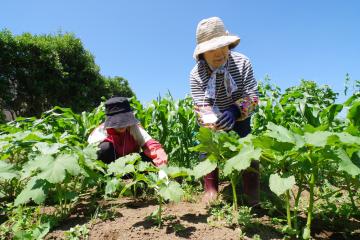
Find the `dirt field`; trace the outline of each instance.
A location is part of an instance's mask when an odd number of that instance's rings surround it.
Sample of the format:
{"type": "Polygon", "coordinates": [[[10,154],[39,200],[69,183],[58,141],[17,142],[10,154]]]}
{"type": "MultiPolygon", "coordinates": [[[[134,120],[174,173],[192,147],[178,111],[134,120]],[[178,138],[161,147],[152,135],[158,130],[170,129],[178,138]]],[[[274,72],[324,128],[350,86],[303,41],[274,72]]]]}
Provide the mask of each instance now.
{"type": "MultiPolygon", "coordinates": [[[[168,239],[194,239],[198,240],[203,239],[210,240],[229,239],[253,239],[254,234],[257,234],[260,239],[283,239],[284,235],[280,231],[278,227],[272,224],[269,217],[259,212],[256,219],[258,223],[249,230],[245,231],[239,227],[231,227],[227,226],[221,222],[207,222],[210,215],[208,208],[199,202],[183,202],[175,204],[168,204],[164,206],[163,217],[165,219],[163,225],[159,228],[154,221],[147,218],[157,207],[156,201],[143,199],[137,200],[125,197],[115,201],[102,201],[92,205],[86,204],[77,208],[70,218],[63,222],[61,226],[55,229],[45,237],[48,239],[66,239],[63,233],[78,224],[87,226],[89,239],[107,239],[111,240],[115,239],[148,240],[159,239],[163,240],[168,239]],[[99,209],[96,216],[87,213],[91,209],[95,209],[99,209]]],[[[326,230],[325,226],[315,223],[313,230],[315,234],[315,239],[360,239],[360,233],[349,237],[349,234],[344,232],[344,228],[337,231],[326,230]]],[[[360,222],[356,221],[351,221],[353,227],[360,229],[360,222]]]]}
{"type": "MultiPolygon", "coordinates": [[[[84,216],[84,209],[79,209],[78,215],[74,215],[69,219],[60,227],[47,235],[46,239],[64,239],[64,232],[77,224],[82,224],[89,223],[90,227],[89,239],[132,239],[136,240],[157,239],[225,239],[238,239],[242,231],[238,228],[224,227],[220,222],[218,226],[212,224],[208,224],[207,220],[210,215],[204,204],[196,203],[183,202],[175,204],[167,204],[164,209],[163,216],[165,220],[163,225],[159,228],[155,223],[147,218],[153,211],[157,209],[157,204],[155,200],[136,201],[130,198],[123,198],[117,201],[102,203],[104,209],[111,209],[114,214],[114,218],[103,221],[99,219],[94,219],[91,224],[88,217],[84,216]]],[[[262,239],[281,239],[282,235],[264,225],[264,229],[259,229],[259,234],[262,239]]]]}

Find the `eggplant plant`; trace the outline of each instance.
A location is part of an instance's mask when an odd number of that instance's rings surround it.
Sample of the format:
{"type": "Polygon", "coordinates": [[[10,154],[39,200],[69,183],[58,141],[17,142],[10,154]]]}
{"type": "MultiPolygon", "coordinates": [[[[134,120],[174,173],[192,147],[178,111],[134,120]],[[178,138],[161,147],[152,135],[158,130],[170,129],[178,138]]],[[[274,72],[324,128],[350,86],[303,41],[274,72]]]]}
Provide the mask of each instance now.
{"type": "MultiPolygon", "coordinates": [[[[142,161],[141,156],[137,153],[133,153],[119,158],[112,163],[110,163],[106,174],[108,179],[105,191],[105,195],[110,195],[118,190],[121,191],[119,195],[123,195],[129,188],[137,186],[137,184],[141,183],[145,184],[146,188],[153,190],[157,199],[159,206],[158,208],[150,217],[154,219],[158,226],[161,226],[162,222],[162,216],[163,204],[167,201],[179,202],[183,195],[183,191],[179,183],[172,179],[179,177],[184,177],[188,175],[189,170],[185,168],[173,167],[168,167],[164,166],[160,168],[155,167],[152,163],[142,161]],[[126,176],[128,181],[125,185],[122,178],[126,176]]],[[[134,190],[135,194],[136,190],[134,190]]]]}
{"type": "Polygon", "coordinates": [[[193,176],[197,179],[211,172],[217,168],[224,173],[224,175],[229,177],[231,182],[233,197],[233,210],[237,212],[237,203],[238,205],[236,187],[239,174],[242,170],[249,168],[252,160],[258,160],[261,154],[260,149],[255,149],[251,141],[252,135],[249,135],[245,138],[241,138],[239,139],[237,134],[233,132],[228,133],[224,132],[216,132],[207,128],[201,128],[197,137],[199,142],[199,144],[191,149],[207,156],[205,160],[196,165],[193,170],[193,176]]]}
{"type": "Polygon", "coordinates": [[[360,169],[350,160],[360,149],[360,138],[349,134],[324,131],[304,132],[301,135],[285,128],[271,123],[267,125],[267,131],[261,136],[254,140],[255,145],[262,148],[263,154],[267,158],[270,167],[269,171],[274,173],[270,175],[269,185],[272,191],[279,196],[284,196],[286,209],[288,228],[297,231],[298,227],[297,217],[300,197],[303,190],[308,189],[309,195],[307,213],[307,221],[303,231],[302,237],[306,239],[310,238],[311,230],[311,224],[313,217],[315,197],[315,188],[321,188],[321,184],[325,178],[330,178],[334,171],[340,172],[349,177],[354,177],[360,174],[360,169]],[[290,193],[295,183],[298,187],[297,193],[292,195],[295,201],[293,209],[293,216],[291,216],[290,203],[291,198],[290,193]],[[294,220],[294,225],[291,224],[294,220]]]}

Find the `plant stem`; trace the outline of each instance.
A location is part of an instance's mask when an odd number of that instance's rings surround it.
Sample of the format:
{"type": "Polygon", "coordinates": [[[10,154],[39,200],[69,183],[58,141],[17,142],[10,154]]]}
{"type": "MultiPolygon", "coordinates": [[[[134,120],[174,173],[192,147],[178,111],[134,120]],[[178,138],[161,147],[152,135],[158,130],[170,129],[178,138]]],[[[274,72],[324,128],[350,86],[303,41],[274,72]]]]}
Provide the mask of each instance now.
{"type": "Polygon", "coordinates": [[[288,225],[290,229],[292,228],[291,221],[290,205],[290,193],[288,189],[286,192],[286,207],[287,219],[288,225]]]}
{"type": "Polygon", "coordinates": [[[298,229],[297,217],[298,209],[299,202],[302,190],[302,184],[300,184],[298,190],[297,194],[295,198],[294,209],[294,228],[297,229],[298,229]]]}
{"type": "Polygon", "coordinates": [[[233,195],[233,210],[236,211],[238,210],[237,205],[237,198],[236,187],[237,177],[236,173],[233,173],[231,178],[231,182],[233,195]]]}
{"type": "Polygon", "coordinates": [[[161,196],[159,196],[159,206],[157,220],[158,218],[158,226],[159,228],[162,224],[162,201],[163,201],[161,196]]]}
{"type": "Polygon", "coordinates": [[[314,195],[315,177],[316,171],[316,167],[314,163],[313,168],[311,175],[310,184],[309,182],[310,190],[309,203],[307,220],[306,229],[307,233],[308,233],[305,238],[307,239],[310,238],[311,230],[311,224],[313,212],[314,195]]]}
{"type": "Polygon", "coordinates": [[[351,190],[351,184],[350,180],[351,181],[347,175],[346,177],[346,187],[349,194],[349,198],[350,198],[353,210],[353,211],[357,211],[357,208],[355,204],[353,192],[351,190]]]}

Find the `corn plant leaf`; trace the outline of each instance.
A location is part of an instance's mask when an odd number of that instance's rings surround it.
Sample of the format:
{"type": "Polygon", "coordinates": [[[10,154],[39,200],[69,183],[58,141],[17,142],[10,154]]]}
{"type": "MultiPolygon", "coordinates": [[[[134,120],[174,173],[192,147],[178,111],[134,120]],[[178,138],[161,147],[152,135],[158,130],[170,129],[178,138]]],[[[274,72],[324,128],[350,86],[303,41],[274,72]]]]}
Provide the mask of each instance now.
{"type": "Polygon", "coordinates": [[[207,160],[201,162],[193,168],[192,175],[197,179],[213,171],[217,166],[217,164],[207,159],[207,160]]]}
{"type": "Polygon", "coordinates": [[[231,158],[227,161],[226,162],[224,166],[224,175],[227,176],[229,175],[235,170],[239,171],[247,169],[250,165],[251,164],[251,160],[259,160],[261,154],[261,150],[259,149],[254,149],[253,145],[246,144],[248,145],[243,145],[242,149],[240,150],[238,154],[231,158]]]}
{"type": "Polygon", "coordinates": [[[295,178],[294,176],[290,176],[286,178],[283,178],[281,177],[277,174],[271,174],[270,177],[269,182],[269,186],[271,190],[272,191],[277,195],[279,196],[292,188],[295,184],[295,178]]]}
{"type": "Polygon", "coordinates": [[[17,178],[18,176],[18,174],[16,170],[15,170],[13,165],[9,163],[3,162],[5,161],[0,161],[0,179],[9,180],[11,180],[13,178],[17,178]]]}
{"type": "Polygon", "coordinates": [[[65,178],[66,176],[66,172],[74,176],[78,175],[81,171],[80,167],[78,163],[78,159],[77,155],[73,154],[60,154],[54,159],[50,162],[46,169],[42,169],[44,170],[37,176],[40,178],[48,180],[51,183],[58,183],[62,182],[65,178]]]}
{"type": "Polygon", "coordinates": [[[32,199],[35,203],[39,204],[43,203],[46,198],[47,193],[48,189],[48,182],[45,180],[34,177],[29,181],[25,187],[16,198],[14,202],[15,207],[16,206],[27,203],[32,199]]]}
{"type": "Polygon", "coordinates": [[[337,149],[335,152],[340,160],[338,169],[339,171],[343,171],[349,174],[354,177],[360,174],[360,168],[352,162],[348,155],[347,154],[343,149],[337,149]]]}
{"type": "Polygon", "coordinates": [[[182,196],[183,196],[183,191],[179,183],[175,182],[176,181],[172,181],[167,185],[162,185],[159,190],[159,194],[166,200],[172,201],[174,202],[178,202],[180,201],[182,196]]]}

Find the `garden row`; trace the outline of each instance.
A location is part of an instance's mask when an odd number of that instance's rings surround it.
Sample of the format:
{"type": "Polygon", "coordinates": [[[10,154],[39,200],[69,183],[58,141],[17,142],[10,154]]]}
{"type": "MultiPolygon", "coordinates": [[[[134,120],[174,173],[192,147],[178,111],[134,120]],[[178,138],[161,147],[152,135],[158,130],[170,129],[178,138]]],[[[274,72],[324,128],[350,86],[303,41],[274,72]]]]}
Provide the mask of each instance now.
{"type": "Polygon", "coordinates": [[[328,86],[320,87],[309,81],[304,81],[298,86],[290,88],[283,93],[267,81],[260,86],[260,105],[252,120],[253,133],[241,139],[233,132],[216,132],[197,126],[190,98],[174,101],[170,95],[153,101],[145,107],[133,97],[132,102],[136,115],[145,129],[155,138],[161,142],[169,155],[169,166],[159,169],[148,163],[143,162],[137,153],[119,159],[108,165],[96,159],[97,146],[88,145],[86,140],[90,132],[104,120],[103,104],[91,112],[76,114],[70,109],[57,107],[43,114],[41,118],[17,118],[17,120],[0,126],[0,231],[0,238],[29,239],[42,238],[53,228],[66,218],[74,207],[87,196],[98,198],[108,198],[137,193],[139,188],[144,189],[158,199],[159,209],[151,216],[160,226],[162,222],[162,205],[168,201],[181,201],[183,192],[182,187],[184,183],[197,184],[202,177],[216,168],[220,169],[221,179],[230,181],[233,193],[232,212],[239,215],[236,188],[239,174],[250,166],[251,160],[261,160],[262,185],[267,185],[275,195],[271,197],[262,196],[262,201],[271,203],[276,210],[285,214],[286,224],[282,230],[287,234],[307,239],[311,237],[311,222],[316,216],[343,215],[359,218],[360,154],[360,95],[357,91],[342,104],[335,103],[336,95],[328,86]],[[198,152],[207,153],[207,158],[199,163],[198,152]],[[40,211],[48,205],[54,208],[51,214],[40,211]],[[306,222],[299,221],[300,214],[306,214],[306,222]]]}

